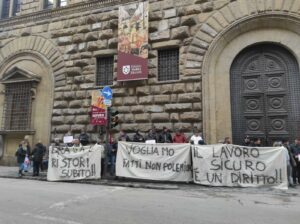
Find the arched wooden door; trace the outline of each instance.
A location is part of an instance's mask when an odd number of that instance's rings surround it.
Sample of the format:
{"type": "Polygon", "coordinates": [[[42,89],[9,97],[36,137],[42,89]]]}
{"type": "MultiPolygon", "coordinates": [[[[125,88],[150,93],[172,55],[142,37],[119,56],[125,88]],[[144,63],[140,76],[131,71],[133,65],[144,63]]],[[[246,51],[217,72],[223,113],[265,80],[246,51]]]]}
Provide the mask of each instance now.
{"type": "Polygon", "coordinates": [[[247,48],[240,53],[235,59],[232,65],[230,78],[231,94],[231,103],[232,125],[233,142],[237,144],[242,144],[246,135],[261,138],[265,145],[271,145],[274,140],[287,139],[294,140],[299,132],[300,110],[300,80],[298,64],[293,55],[281,46],[270,44],[259,44],[247,48]]]}

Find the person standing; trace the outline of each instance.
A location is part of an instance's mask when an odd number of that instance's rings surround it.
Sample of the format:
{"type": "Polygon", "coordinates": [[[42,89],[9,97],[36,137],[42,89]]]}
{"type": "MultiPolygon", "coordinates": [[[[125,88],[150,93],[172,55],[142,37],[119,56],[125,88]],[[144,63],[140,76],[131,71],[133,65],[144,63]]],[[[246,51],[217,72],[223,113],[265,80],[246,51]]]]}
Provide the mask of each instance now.
{"type": "Polygon", "coordinates": [[[261,147],[261,139],[259,138],[254,138],[253,141],[254,142],[249,145],[252,147],[261,147]]]}
{"type": "Polygon", "coordinates": [[[154,127],[153,129],[150,129],[145,139],[146,141],[153,140],[154,140],[156,144],[158,142],[158,138],[156,134],[154,127]]]}
{"type": "Polygon", "coordinates": [[[191,137],[190,139],[190,143],[195,145],[199,145],[201,141],[202,143],[203,139],[200,132],[199,132],[197,128],[196,130],[195,128],[194,133],[191,137]]]}
{"type": "Polygon", "coordinates": [[[78,138],[82,146],[85,146],[89,144],[89,137],[83,128],[81,131],[81,134],[79,136],[79,138],[78,138]]]}
{"type": "Polygon", "coordinates": [[[18,176],[21,177],[25,174],[23,174],[24,168],[24,162],[27,154],[28,155],[30,153],[26,145],[26,142],[23,140],[20,144],[17,150],[15,156],[16,154],[18,166],[19,167],[18,176]]]}
{"type": "Polygon", "coordinates": [[[115,167],[117,152],[118,145],[114,138],[113,139],[112,137],[111,142],[108,147],[108,162],[110,166],[109,172],[110,170],[110,175],[113,176],[115,175],[115,167]]]}
{"type": "Polygon", "coordinates": [[[145,140],[143,136],[139,131],[138,129],[133,137],[133,142],[145,142],[145,140]]]}
{"type": "Polygon", "coordinates": [[[130,142],[131,141],[128,135],[127,135],[122,129],[119,134],[119,135],[118,141],[123,141],[130,142]]]}
{"type": "Polygon", "coordinates": [[[282,146],[284,146],[287,151],[289,160],[287,162],[287,176],[289,184],[290,187],[294,187],[295,186],[293,182],[294,182],[293,179],[293,171],[296,165],[296,163],[295,159],[294,159],[290,149],[289,142],[288,140],[283,140],[282,142],[282,146]]]}
{"type": "Polygon", "coordinates": [[[186,136],[182,133],[180,129],[176,129],[175,132],[175,134],[173,138],[173,143],[186,143],[187,141],[187,140],[186,136]]]}
{"type": "Polygon", "coordinates": [[[296,138],[294,144],[290,145],[291,151],[296,162],[296,166],[294,170],[293,171],[293,180],[294,184],[300,184],[300,163],[299,159],[300,153],[300,138],[296,138]]]}
{"type": "Polygon", "coordinates": [[[45,148],[43,144],[42,144],[40,140],[35,146],[35,147],[32,152],[33,166],[33,176],[39,176],[39,170],[43,160],[43,157],[45,153],[45,148]]]}
{"type": "Polygon", "coordinates": [[[163,127],[163,131],[162,132],[159,136],[159,143],[173,143],[172,137],[167,127],[163,127]]]}

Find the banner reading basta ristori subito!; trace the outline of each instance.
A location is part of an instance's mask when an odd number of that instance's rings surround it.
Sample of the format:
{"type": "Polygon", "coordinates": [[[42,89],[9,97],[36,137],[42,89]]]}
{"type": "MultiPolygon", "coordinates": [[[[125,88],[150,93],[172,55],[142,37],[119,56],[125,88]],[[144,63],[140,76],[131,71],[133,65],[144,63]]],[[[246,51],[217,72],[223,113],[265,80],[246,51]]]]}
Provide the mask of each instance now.
{"type": "Polygon", "coordinates": [[[148,78],[148,9],[149,5],[148,2],[140,2],[121,6],[119,8],[119,19],[118,42],[118,67],[117,80],[119,81],[140,80],[148,78]]]}

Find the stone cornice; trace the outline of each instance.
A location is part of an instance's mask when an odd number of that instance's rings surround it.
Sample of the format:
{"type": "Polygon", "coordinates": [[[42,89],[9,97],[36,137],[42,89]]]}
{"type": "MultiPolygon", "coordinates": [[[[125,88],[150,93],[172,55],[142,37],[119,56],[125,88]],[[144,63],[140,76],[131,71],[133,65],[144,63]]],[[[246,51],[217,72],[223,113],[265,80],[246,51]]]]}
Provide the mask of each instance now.
{"type": "Polygon", "coordinates": [[[0,27],[3,28],[33,22],[47,20],[62,16],[65,16],[77,13],[83,12],[90,11],[94,13],[95,9],[111,6],[129,3],[130,2],[139,1],[137,0],[89,0],[91,1],[74,4],[67,7],[55,8],[56,9],[46,10],[42,10],[32,13],[24,15],[11,17],[7,19],[1,19],[0,22],[0,27]]]}

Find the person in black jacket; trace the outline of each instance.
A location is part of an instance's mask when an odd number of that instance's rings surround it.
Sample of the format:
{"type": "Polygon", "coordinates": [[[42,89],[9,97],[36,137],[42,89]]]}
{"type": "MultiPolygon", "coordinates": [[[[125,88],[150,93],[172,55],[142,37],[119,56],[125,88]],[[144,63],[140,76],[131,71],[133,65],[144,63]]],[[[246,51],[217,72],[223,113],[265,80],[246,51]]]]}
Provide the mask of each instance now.
{"type": "Polygon", "coordinates": [[[25,141],[22,141],[19,146],[17,150],[15,156],[16,154],[18,166],[19,167],[18,176],[20,177],[24,175],[23,173],[24,167],[24,161],[27,154],[29,157],[30,151],[28,150],[30,150],[27,146],[25,141]]]}
{"type": "Polygon", "coordinates": [[[139,131],[138,129],[133,137],[133,142],[145,142],[145,140],[143,136],[139,131]]]}
{"type": "Polygon", "coordinates": [[[32,153],[33,165],[33,176],[39,176],[39,169],[43,160],[43,157],[45,153],[46,149],[44,145],[43,145],[40,140],[36,145],[32,153]]]}
{"type": "Polygon", "coordinates": [[[166,127],[163,127],[163,131],[162,132],[159,136],[159,143],[173,143],[172,137],[169,131],[166,127]]]}
{"type": "Polygon", "coordinates": [[[89,137],[85,131],[86,130],[82,129],[81,134],[79,136],[79,140],[82,145],[85,146],[89,144],[89,137]]]}

